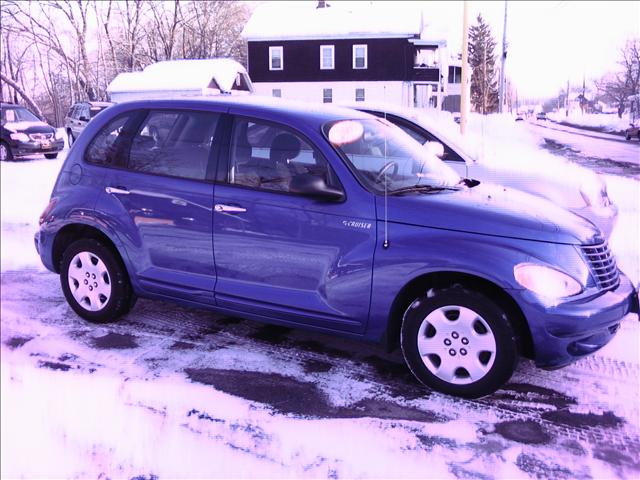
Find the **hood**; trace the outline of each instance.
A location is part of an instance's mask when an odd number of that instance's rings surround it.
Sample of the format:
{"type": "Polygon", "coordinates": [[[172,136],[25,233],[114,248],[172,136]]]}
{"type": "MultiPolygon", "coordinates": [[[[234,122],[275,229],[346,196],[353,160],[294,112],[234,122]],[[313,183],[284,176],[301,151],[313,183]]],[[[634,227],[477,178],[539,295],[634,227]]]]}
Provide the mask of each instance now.
{"type": "MultiPolygon", "coordinates": [[[[594,244],[603,241],[600,231],[591,222],[544,199],[527,193],[492,184],[482,184],[477,187],[455,191],[445,191],[433,193],[417,193],[388,197],[388,220],[394,222],[480,234],[566,244],[594,244]]],[[[378,220],[384,220],[384,199],[381,195],[377,200],[378,220]]]]}
{"type": "Polygon", "coordinates": [[[49,133],[54,132],[55,134],[55,129],[46,123],[41,121],[25,121],[21,122],[8,122],[3,125],[4,128],[12,132],[37,133],[49,133]]]}

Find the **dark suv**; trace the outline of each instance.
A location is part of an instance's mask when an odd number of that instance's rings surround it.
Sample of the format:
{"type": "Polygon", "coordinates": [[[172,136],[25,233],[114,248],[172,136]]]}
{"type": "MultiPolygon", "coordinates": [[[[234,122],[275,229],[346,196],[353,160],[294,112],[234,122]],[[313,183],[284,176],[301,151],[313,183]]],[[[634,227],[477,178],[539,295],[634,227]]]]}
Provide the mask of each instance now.
{"type": "Polygon", "coordinates": [[[137,297],[169,300],[246,318],[400,346],[409,367],[420,381],[440,391],[470,397],[491,393],[509,379],[521,354],[533,358],[540,367],[557,368],[593,352],[612,340],[624,315],[638,309],[635,288],[618,268],[601,231],[590,222],[542,198],[511,189],[464,179],[397,127],[377,117],[357,111],[250,97],[224,97],[208,99],[140,101],[115,105],[92,121],[65,160],[34,240],[44,266],[60,275],[61,287],[70,306],[85,320],[100,323],[116,320],[131,309],[137,297]]]}
{"type": "Polygon", "coordinates": [[[71,146],[81,133],[92,118],[105,109],[113,104],[110,102],[90,102],[79,102],[72,105],[65,119],[65,129],[67,136],[69,146],[71,146]]]}
{"type": "Polygon", "coordinates": [[[64,147],[64,140],[60,138],[55,128],[42,121],[25,107],[16,104],[0,103],[0,160],[7,161],[35,154],[44,154],[47,159],[54,159],[64,147]]]}

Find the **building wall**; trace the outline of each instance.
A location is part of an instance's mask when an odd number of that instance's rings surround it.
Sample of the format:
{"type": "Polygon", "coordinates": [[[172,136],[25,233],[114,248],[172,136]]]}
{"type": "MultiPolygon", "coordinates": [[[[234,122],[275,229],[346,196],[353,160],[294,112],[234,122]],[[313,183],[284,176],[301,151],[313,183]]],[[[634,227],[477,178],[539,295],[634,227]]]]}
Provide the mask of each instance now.
{"type": "Polygon", "coordinates": [[[413,57],[412,48],[406,38],[378,38],[374,39],[337,39],[315,40],[257,41],[248,41],[249,75],[254,83],[267,82],[306,82],[359,81],[399,81],[408,80],[413,71],[413,57]],[[320,70],[320,45],[334,45],[335,68],[331,70],[320,70]],[[367,44],[367,69],[353,69],[353,45],[367,44]],[[269,46],[283,46],[283,70],[269,70],[269,46]]]}
{"type": "Polygon", "coordinates": [[[411,106],[413,101],[410,83],[399,81],[376,82],[366,81],[356,82],[254,82],[255,95],[273,96],[273,89],[280,89],[281,97],[287,99],[323,103],[323,89],[332,89],[332,103],[354,103],[356,99],[356,88],[364,88],[365,92],[364,102],[384,102],[404,106],[411,106]]]}

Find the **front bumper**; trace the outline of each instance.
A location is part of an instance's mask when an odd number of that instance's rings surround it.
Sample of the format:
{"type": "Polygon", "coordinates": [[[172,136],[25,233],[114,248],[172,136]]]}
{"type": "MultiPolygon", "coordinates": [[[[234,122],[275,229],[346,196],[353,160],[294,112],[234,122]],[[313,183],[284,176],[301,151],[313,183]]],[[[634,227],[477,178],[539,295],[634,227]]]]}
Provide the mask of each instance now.
{"type": "Polygon", "coordinates": [[[620,322],[628,313],[638,313],[638,293],[626,276],[620,271],[620,283],[616,289],[608,291],[590,299],[565,303],[551,307],[542,305],[533,294],[527,291],[518,291],[516,296],[530,327],[534,346],[536,366],[550,369],[562,367],[600,349],[612,339],[618,330],[620,322]]]}
{"type": "Polygon", "coordinates": [[[14,157],[21,157],[38,154],[51,154],[60,152],[64,147],[64,140],[60,139],[55,139],[47,142],[33,141],[24,142],[16,141],[11,144],[12,153],[14,157]]]}

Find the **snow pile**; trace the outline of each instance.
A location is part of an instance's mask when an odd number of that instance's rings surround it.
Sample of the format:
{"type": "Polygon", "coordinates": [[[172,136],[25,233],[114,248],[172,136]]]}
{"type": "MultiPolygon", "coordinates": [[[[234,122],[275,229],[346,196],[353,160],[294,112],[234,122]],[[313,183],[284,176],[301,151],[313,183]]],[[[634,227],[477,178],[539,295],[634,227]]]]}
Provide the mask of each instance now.
{"type": "Polygon", "coordinates": [[[418,7],[371,5],[363,2],[359,5],[344,6],[337,2],[331,2],[329,8],[316,8],[318,2],[267,2],[257,7],[252,16],[243,29],[242,36],[249,41],[275,39],[324,39],[354,37],[370,38],[389,37],[409,37],[421,33],[423,25],[421,12],[418,7]]]}
{"type": "Polygon", "coordinates": [[[24,268],[44,269],[35,249],[33,238],[39,227],[39,217],[48,204],[53,187],[66,154],[66,149],[55,160],[35,159],[30,161],[10,162],[1,162],[0,167],[0,188],[1,194],[0,211],[2,240],[0,244],[0,266],[2,271],[13,270],[24,268]]]}
{"type": "Polygon", "coordinates": [[[625,112],[620,119],[617,114],[584,114],[577,112],[573,112],[567,117],[564,112],[552,112],[547,114],[548,118],[559,123],[564,123],[580,127],[587,127],[597,129],[606,132],[621,132],[627,129],[631,122],[628,112],[625,112]]]}

